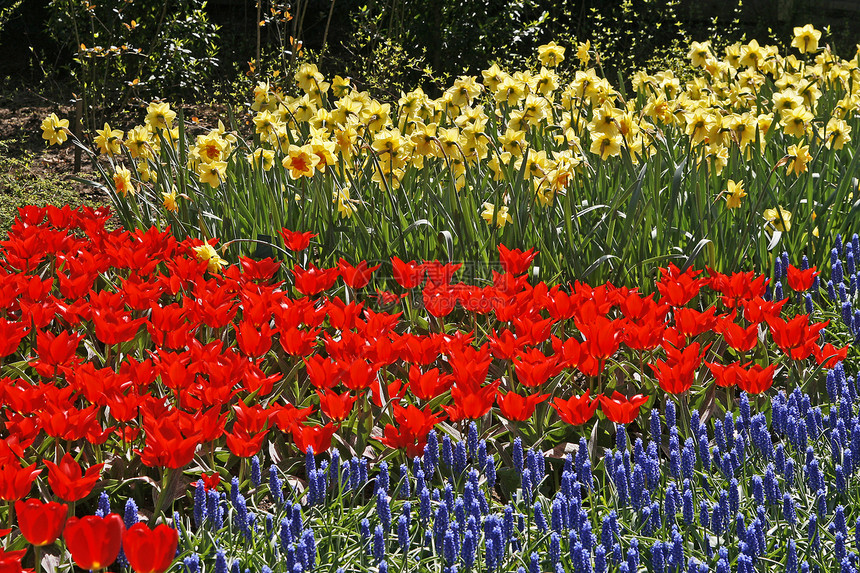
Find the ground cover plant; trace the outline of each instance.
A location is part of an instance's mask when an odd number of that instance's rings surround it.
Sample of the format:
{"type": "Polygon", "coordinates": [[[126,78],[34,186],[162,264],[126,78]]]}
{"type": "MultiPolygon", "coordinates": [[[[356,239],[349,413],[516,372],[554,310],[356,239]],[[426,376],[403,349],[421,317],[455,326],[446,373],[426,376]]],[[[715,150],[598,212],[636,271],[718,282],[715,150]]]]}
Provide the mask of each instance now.
{"type": "Polygon", "coordinates": [[[752,570],[778,563],[804,570],[854,567],[849,528],[857,518],[851,488],[858,428],[854,371],[860,330],[855,253],[860,252],[860,236],[835,244],[826,281],[814,269],[780,256],[773,285],[762,275],[664,268],[651,296],[625,287],[545,284],[528,273],[537,253],[498,246],[500,269],[487,287],[458,282],[457,265],[395,259],[376,269],[359,260],[323,269],[303,260],[315,236],[283,229],[280,239],[295,262],[222,258],[212,244],[156,230],[106,230],[107,209],[24,208],[2,248],[2,316],[3,492],[9,533],[3,562],[17,571],[31,544],[50,564],[103,570],[115,561],[140,573],[182,568],[187,571],[513,570],[752,570]],[[67,502],[44,507],[37,498],[67,502]],[[67,515],[62,545],[54,545],[67,515]],[[775,526],[784,533],[761,540],[775,526]]]}
{"type": "MultiPolygon", "coordinates": [[[[684,268],[694,263],[728,273],[745,266],[765,273],[772,269],[772,253],[786,250],[796,260],[804,253],[816,267],[825,265],[834,236],[855,233],[860,204],[856,191],[857,160],[850,144],[857,119],[857,59],[843,60],[820,41],[820,31],[808,26],[796,29],[791,55],[757,42],[736,43],[717,54],[707,42],[691,44],[688,56],[698,74],[683,83],[671,70],[633,76],[632,91],[601,76],[600,56],[585,42],[574,53],[579,64],[564,75],[557,65],[574,57],[565,47],[550,43],[539,48],[540,69],[509,71],[494,65],[478,77],[460,77],[437,99],[416,88],[395,101],[377,101],[339,75],[328,80],[311,64],[303,65],[294,78],[301,95],[291,96],[270,81],[257,85],[244,128],[241,113],[207,129],[177,114],[164,102],[149,105],[144,123],[126,132],[106,125],[94,135],[103,182],[126,228],[170,227],[177,237],[221,238],[232,259],[274,243],[281,227],[319,234],[313,261],[332,266],[338,259],[384,261],[392,256],[472,262],[486,270],[497,242],[541,250],[540,274],[548,280],[583,279],[641,285],[653,283],[653,269],[671,261],[684,268]]],[[[50,143],[63,143],[69,135],[67,121],[51,115],[42,126],[50,143]]]]}

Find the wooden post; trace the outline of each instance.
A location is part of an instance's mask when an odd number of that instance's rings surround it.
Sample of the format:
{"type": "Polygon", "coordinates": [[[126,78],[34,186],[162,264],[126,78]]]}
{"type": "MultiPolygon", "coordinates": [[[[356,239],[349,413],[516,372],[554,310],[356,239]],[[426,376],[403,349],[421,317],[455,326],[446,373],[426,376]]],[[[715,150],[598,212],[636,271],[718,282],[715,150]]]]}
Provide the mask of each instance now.
{"type": "Polygon", "coordinates": [[[259,74],[256,71],[260,69],[261,61],[260,62],[261,54],[261,29],[262,7],[262,0],[257,0],[257,5],[256,28],[257,33],[256,40],[256,45],[255,60],[254,64],[255,68],[255,76],[259,74]]]}
{"type": "MultiPolygon", "coordinates": [[[[76,105],[74,127],[74,134],[78,141],[82,143],[82,129],[83,107],[83,100],[80,98],[76,98],[76,105]]],[[[74,172],[79,173],[81,169],[81,150],[80,146],[75,146],[74,167],[74,172]]]]}

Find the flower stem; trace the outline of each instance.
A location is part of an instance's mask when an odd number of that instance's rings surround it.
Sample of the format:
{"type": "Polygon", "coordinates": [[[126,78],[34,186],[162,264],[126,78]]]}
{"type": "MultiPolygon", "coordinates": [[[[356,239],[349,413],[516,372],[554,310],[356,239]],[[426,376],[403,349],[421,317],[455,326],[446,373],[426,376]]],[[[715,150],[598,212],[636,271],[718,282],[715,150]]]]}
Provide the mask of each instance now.
{"type": "Polygon", "coordinates": [[[155,507],[152,518],[151,523],[155,523],[157,519],[161,514],[166,497],[171,484],[174,473],[173,468],[166,468],[163,470],[162,485],[161,490],[157,498],[155,507]]]}

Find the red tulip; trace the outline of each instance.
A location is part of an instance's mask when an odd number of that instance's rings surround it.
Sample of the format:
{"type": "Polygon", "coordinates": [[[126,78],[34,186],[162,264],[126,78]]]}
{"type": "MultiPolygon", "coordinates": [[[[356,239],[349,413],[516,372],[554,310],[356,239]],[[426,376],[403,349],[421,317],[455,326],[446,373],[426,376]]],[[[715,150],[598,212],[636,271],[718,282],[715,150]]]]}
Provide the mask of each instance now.
{"type": "Polygon", "coordinates": [[[286,248],[292,251],[304,251],[309,245],[310,239],[317,236],[316,234],[309,232],[298,232],[283,228],[280,232],[285,244],[286,248]]]}
{"type": "Polygon", "coordinates": [[[297,408],[291,404],[288,403],[282,406],[274,405],[270,409],[274,411],[272,419],[278,428],[284,432],[291,432],[294,426],[304,423],[313,410],[311,406],[301,409],[297,408]]]}
{"type": "Polygon", "coordinates": [[[255,434],[251,433],[246,429],[234,424],[232,432],[225,432],[224,436],[229,450],[234,455],[238,457],[249,458],[257,454],[261,448],[263,440],[267,437],[268,429],[255,434]]]}
{"type": "Polygon", "coordinates": [[[75,335],[63,329],[57,336],[47,331],[37,331],[36,334],[38,359],[29,362],[39,374],[45,377],[53,376],[57,368],[62,365],[68,365],[78,360],[76,353],[78,346],[84,335],[75,335]]]}
{"type": "Polygon", "coordinates": [[[717,386],[722,387],[731,387],[737,385],[744,375],[744,371],[738,361],[728,365],[721,365],[717,363],[704,362],[714,376],[717,386]]]}
{"type": "Polygon", "coordinates": [[[274,412],[257,404],[248,407],[243,400],[239,400],[232,408],[236,416],[235,430],[237,426],[250,433],[255,434],[267,427],[270,419],[274,416],[274,412]]]}
{"type": "Polygon", "coordinates": [[[709,286],[714,290],[722,294],[722,302],[728,308],[736,308],[739,301],[749,301],[764,296],[768,280],[764,275],[756,277],[754,272],[736,272],[729,276],[708,269],[709,276],[709,286]]]}
{"type": "Polygon", "coordinates": [[[454,406],[443,406],[452,421],[458,421],[465,418],[474,420],[483,417],[490,409],[495,400],[498,387],[500,382],[498,380],[484,387],[474,387],[467,384],[454,386],[451,391],[454,406]]]}
{"type": "Polygon", "coordinates": [[[361,261],[358,265],[354,266],[350,264],[342,258],[338,260],[338,271],[345,284],[354,289],[360,289],[365,287],[369,282],[372,275],[381,265],[376,265],[372,267],[368,267],[367,261],[361,261]]]}
{"type": "Polygon", "coordinates": [[[23,501],[16,501],[15,508],[21,533],[28,542],[35,546],[42,546],[54,543],[60,536],[64,527],[68,513],[68,506],[53,501],[46,503],[34,498],[23,501]]]}
{"type": "Polygon", "coordinates": [[[546,400],[551,395],[547,394],[534,394],[527,396],[521,396],[514,392],[508,392],[504,396],[498,395],[496,399],[502,416],[511,421],[524,421],[532,417],[535,411],[536,405],[546,400]]]}
{"type": "Polygon", "coordinates": [[[412,365],[408,373],[409,387],[412,394],[421,400],[428,401],[433,399],[450,389],[452,383],[451,376],[447,375],[440,375],[439,368],[433,368],[423,373],[418,366],[412,365]]]}
{"type": "Polygon", "coordinates": [[[653,313],[642,320],[641,324],[628,321],[624,324],[622,339],[625,344],[631,349],[643,351],[650,351],[654,350],[663,342],[666,329],[665,324],[662,320],[657,318],[656,313],[653,313]]]}
{"type": "MultiPolygon", "coordinates": [[[[538,345],[544,342],[550,338],[552,328],[556,320],[551,318],[534,320],[532,317],[525,316],[523,317],[514,317],[513,321],[515,326],[516,335],[519,340],[525,344],[538,345]]],[[[533,292],[530,294],[534,297],[539,296],[533,292]]]]}
{"type": "Polygon", "coordinates": [[[505,271],[514,275],[519,275],[525,273],[530,267],[532,262],[538,253],[532,249],[525,251],[516,248],[512,249],[508,249],[505,245],[499,243],[498,247],[500,262],[502,267],[505,271]]]}
{"type": "Polygon", "coordinates": [[[739,352],[747,352],[751,350],[756,346],[758,338],[758,324],[753,324],[745,328],[729,319],[725,319],[718,322],[715,331],[721,334],[728,345],[739,352]]]}
{"type": "Polygon", "coordinates": [[[393,276],[396,282],[405,289],[411,289],[419,285],[423,281],[425,270],[423,264],[416,264],[414,260],[407,263],[396,257],[392,257],[393,276]]]}
{"type": "Polygon", "coordinates": [[[582,357],[583,352],[582,345],[576,338],[572,337],[568,338],[563,341],[555,336],[551,336],[551,342],[553,350],[559,358],[560,365],[564,368],[572,368],[577,367],[582,357]]]}
{"type": "Polygon", "coordinates": [[[145,447],[142,451],[134,450],[144,464],[150,467],[165,467],[173,469],[179,469],[190,463],[194,456],[197,447],[202,441],[199,433],[190,433],[186,429],[185,433],[190,435],[183,435],[175,421],[163,418],[157,421],[153,420],[144,423],[144,429],[146,433],[145,447]]]}
{"type": "Polygon", "coordinates": [[[170,566],[175,558],[178,542],[178,534],[177,530],[162,523],[151,530],[145,523],[138,523],[127,529],[122,538],[122,547],[130,565],[136,573],[164,573],[170,566]]]}
{"type": "Polygon", "coordinates": [[[426,270],[428,283],[437,286],[449,285],[453,279],[453,275],[462,267],[462,264],[443,264],[436,260],[423,263],[424,272],[426,270]]]}
{"type": "Polygon", "coordinates": [[[539,386],[558,374],[562,368],[557,356],[545,356],[537,348],[533,348],[520,353],[514,363],[514,367],[517,380],[523,385],[530,388],[534,388],[539,386]]]}
{"type": "Polygon", "coordinates": [[[751,394],[759,394],[769,389],[772,385],[775,371],[778,366],[772,365],[765,368],[759,365],[753,365],[748,371],[741,370],[742,375],[738,380],[738,386],[743,390],[751,394]]]}
{"type": "Polygon", "coordinates": [[[598,399],[591,400],[590,395],[590,390],[586,390],[585,394],[581,396],[573,396],[567,400],[556,397],[552,406],[558,413],[562,420],[569,424],[576,426],[582,425],[592,418],[596,409],[600,402],[598,399]]]}
{"type": "MultiPolygon", "coordinates": [[[[210,474],[203,472],[199,481],[203,483],[205,490],[212,490],[216,489],[220,483],[221,478],[219,472],[215,472],[210,474]]],[[[194,482],[192,485],[196,486],[198,482],[194,482]]]]}
{"type": "Polygon", "coordinates": [[[256,358],[264,356],[271,348],[273,331],[268,323],[263,323],[258,327],[246,320],[238,324],[233,325],[236,332],[236,340],[240,351],[245,355],[252,358],[256,358]]]}
{"type": "Polygon", "coordinates": [[[116,312],[112,309],[98,309],[93,311],[93,323],[95,328],[96,338],[107,345],[113,345],[132,340],[136,335],[141,325],[147,322],[147,318],[132,319],[130,313],[122,312],[116,312]]]}
{"type": "Polygon", "coordinates": [[[466,385],[477,387],[484,383],[486,379],[492,359],[489,349],[489,345],[484,345],[480,349],[476,349],[470,346],[466,346],[461,349],[452,349],[449,360],[452,370],[454,380],[459,385],[466,385]]]}
{"type": "Polygon", "coordinates": [[[296,445],[300,451],[305,452],[310,447],[316,455],[328,450],[331,446],[331,442],[332,436],[337,428],[331,423],[321,426],[307,426],[293,425],[292,430],[292,434],[296,445]]]}
{"type": "Polygon", "coordinates": [[[257,261],[241,255],[239,259],[242,271],[242,279],[248,281],[263,281],[267,282],[271,280],[273,276],[277,273],[281,266],[280,262],[271,258],[267,258],[257,261]]]}
{"type": "MultiPolygon", "coordinates": [[[[26,552],[26,550],[6,551],[4,549],[0,549],[0,573],[23,573],[24,571],[21,565],[21,560],[26,552]]],[[[27,573],[31,573],[31,570],[27,570],[27,573]]],[[[6,529],[7,535],[10,530],[6,529]]]]}
{"type": "Polygon", "coordinates": [[[66,501],[71,502],[77,501],[87,496],[92,490],[100,476],[100,472],[104,464],[97,464],[88,468],[84,476],[80,466],[69,453],[65,453],[58,466],[49,460],[44,460],[49,472],[48,480],[51,488],[55,495],[66,501]]]}
{"type": "Polygon", "coordinates": [[[318,329],[305,330],[294,327],[280,331],[279,341],[284,351],[288,354],[294,356],[305,356],[310,355],[319,333],[318,329]]]}
{"type": "Polygon", "coordinates": [[[815,279],[819,274],[815,267],[803,271],[789,264],[787,271],[787,280],[789,287],[795,291],[800,292],[807,291],[813,286],[815,279]]]}
{"type": "Polygon", "coordinates": [[[829,324],[829,320],[824,322],[808,324],[809,315],[799,315],[787,322],[779,317],[766,317],[774,341],[781,350],[795,360],[802,360],[807,358],[813,353],[820,331],[829,324]]]}
{"type": "Polygon", "coordinates": [[[610,421],[623,424],[629,424],[638,416],[641,405],[648,401],[648,397],[640,394],[629,399],[615,390],[611,398],[604,395],[600,395],[601,409],[610,421]]]}
{"type": "Polygon", "coordinates": [[[679,308],[675,310],[675,327],[687,337],[694,337],[706,331],[713,330],[718,320],[715,316],[716,307],[711,306],[704,313],[691,308],[679,308]]]}
{"type": "Polygon", "coordinates": [[[7,501],[12,501],[21,499],[29,494],[32,484],[36,477],[41,473],[41,469],[36,470],[36,464],[26,467],[21,467],[17,461],[8,461],[0,465],[0,499],[7,501]]]}
{"type": "Polygon", "coordinates": [[[619,322],[610,320],[602,316],[597,316],[592,320],[584,323],[577,320],[576,324],[586,340],[581,347],[585,354],[592,357],[600,364],[615,354],[621,343],[621,331],[619,327],[619,322]]]}
{"type": "Polygon", "coordinates": [[[698,294],[703,285],[708,282],[706,279],[699,279],[695,278],[702,272],[689,269],[682,273],[678,267],[671,263],[667,268],[661,268],[661,278],[657,285],[658,290],[666,302],[675,307],[683,307],[694,297],[698,294]]]}
{"type": "Polygon", "coordinates": [[[337,268],[328,269],[315,267],[313,264],[309,264],[307,269],[303,269],[301,266],[297,265],[293,268],[293,272],[295,279],[295,286],[298,291],[305,295],[315,295],[332,288],[339,274],[337,268]]]}
{"type": "Polygon", "coordinates": [[[436,286],[429,282],[422,294],[423,303],[425,308],[429,314],[435,317],[443,317],[448,315],[456,308],[457,304],[458,298],[449,285],[436,286]]]}
{"type": "Polygon", "coordinates": [[[73,516],[67,521],[63,537],[75,563],[84,570],[96,570],[105,568],[112,564],[116,559],[120,550],[124,528],[123,518],[118,514],[112,513],[104,517],[89,516],[79,519],[73,516]]]}
{"type": "Polygon", "coordinates": [[[320,402],[320,410],[333,421],[342,421],[349,417],[353,404],[358,398],[350,395],[349,391],[339,394],[332,392],[321,392],[317,390],[320,402]]]}
{"type": "Polygon", "coordinates": [[[405,408],[394,403],[394,424],[386,424],[382,438],[377,438],[380,442],[392,449],[405,449],[410,457],[421,455],[427,440],[427,436],[436,424],[444,418],[444,413],[432,413],[428,405],[422,410],[413,405],[405,408]]]}
{"type": "Polygon", "coordinates": [[[783,306],[787,303],[787,299],[773,302],[765,301],[762,297],[757,296],[747,301],[744,305],[744,318],[751,323],[758,324],[770,318],[778,318],[783,306]]]}
{"type": "Polygon", "coordinates": [[[817,363],[827,369],[833,368],[839,363],[846,359],[850,346],[845,346],[841,348],[837,348],[828,342],[821,347],[815,346],[813,348],[813,354],[817,363]]]}
{"type": "Polygon", "coordinates": [[[650,365],[662,389],[671,394],[682,394],[690,389],[695,379],[696,371],[701,364],[700,343],[694,343],[681,351],[670,345],[665,346],[667,361],[656,360],[654,364],[650,365]]]}
{"type": "Polygon", "coordinates": [[[517,338],[511,331],[506,329],[497,334],[494,329],[492,334],[487,336],[491,352],[494,357],[504,360],[513,360],[519,351],[523,349],[525,342],[517,338]]]}
{"type": "Polygon", "coordinates": [[[22,339],[27,333],[28,329],[26,323],[14,321],[9,321],[4,318],[0,318],[0,357],[4,357],[16,352],[22,339]]]}

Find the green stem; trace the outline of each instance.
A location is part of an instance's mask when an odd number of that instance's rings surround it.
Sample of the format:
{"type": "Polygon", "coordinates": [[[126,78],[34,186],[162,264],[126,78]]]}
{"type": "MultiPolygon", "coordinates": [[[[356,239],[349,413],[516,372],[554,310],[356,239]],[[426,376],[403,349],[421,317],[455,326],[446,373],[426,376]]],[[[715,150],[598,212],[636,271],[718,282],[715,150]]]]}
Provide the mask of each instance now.
{"type": "Polygon", "coordinates": [[[172,479],[175,471],[171,468],[165,468],[163,471],[161,490],[158,495],[155,507],[151,521],[153,525],[161,514],[172,479]]]}

